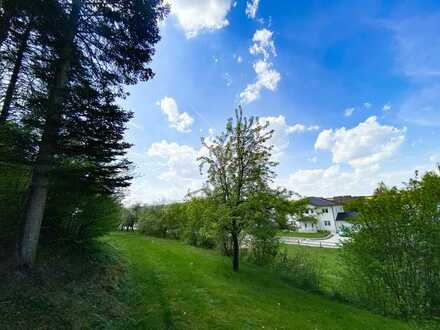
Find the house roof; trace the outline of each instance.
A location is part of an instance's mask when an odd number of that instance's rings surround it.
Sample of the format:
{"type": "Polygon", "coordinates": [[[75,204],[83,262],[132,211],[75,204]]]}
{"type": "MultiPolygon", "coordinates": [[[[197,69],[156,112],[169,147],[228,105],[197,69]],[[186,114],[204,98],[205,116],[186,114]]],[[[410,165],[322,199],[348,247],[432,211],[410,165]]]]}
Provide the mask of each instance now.
{"type": "Polygon", "coordinates": [[[332,206],[336,205],[335,202],[332,201],[321,197],[309,197],[308,200],[309,204],[310,204],[314,206],[332,206]]]}
{"type": "Polygon", "coordinates": [[[340,212],[337,214],[336,221],[347,221],[347,219],[355,217],[358,214],[355,212],[340,212]]]}

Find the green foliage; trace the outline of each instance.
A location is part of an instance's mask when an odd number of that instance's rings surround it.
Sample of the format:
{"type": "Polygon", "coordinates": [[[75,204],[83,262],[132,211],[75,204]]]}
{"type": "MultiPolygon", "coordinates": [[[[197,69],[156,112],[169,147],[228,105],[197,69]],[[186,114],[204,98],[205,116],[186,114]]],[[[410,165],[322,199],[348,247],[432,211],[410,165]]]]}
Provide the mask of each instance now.
{"type": "Polygon", "coordinates": [[[217,246],[221,246],[221,238],[218,226],[218,218],[224,217],[224,213],[210,198],[202,198],[196,197],[184,203],[174,203],[166,205],[156,205],[140,207],[137,216],[138,227],[140,231],[147,235],[165,238],[181,239],[191,245],[208,248],[213,248],[217,246]]]}
{"type": "Polygon", "coordinates": [[[219,232],[218,223],[222,221],[217,220],[225,216],[224,210],[214,203],[213,199],[196,197],[186,202],[184,208],[186,222],[183,227],[182,234],[182,239],[188,243],[195,246],[209,248],[213,248],[217,246],[221,246],[221,236],[219,232]]]}
{"type": "MultiPolygon", "coordinates": [[[[277,217],[286,219],[287,211],[274,213],[275,205],[279,209],[285,209],[286,203],[279,198],[283,193],[272,190],[270,186],[275,176],[273,168],[277,163],[271,160],[271,154],[273,147],[270,142],[273,132],[268,129],[269,122],[262,123],[255,117],[247,117],[243,115],[243,110],[240,106],[235,112],[235,117],[228,120],[225,131],[210,142],[203,141],[204,147],[208,150],[207,154],[199,159],[201,168],[207,168],[207,185],[210,189],[210,195],[226,212],[227,217],[221,217],[217,227],[222,231],[223,243],[226,252],[230,244],[232,248],[232,265],[234,271],[239,271],[240,239],[247,236],[246,230],[254,231],[254,234],[262,231],[260,227],[269,224],[269,230],[263,237],[271,231],[271,221],[275,222],[277,217]]],[[[253,236],[256,242],[263,241],[266,246],[270,240],[253,236]]],[[[257,256],[262,256],[260,250],[257,256]]]]}
{"type": "Polygon", "coordinates": [[[83,247],[89,244],[96,238],[116,229],[120,221],[121,215],[121,207],[119,202],[115,197],[98,193],[84,192],[82,195],[75,192],[65,192],[62,196],[58,196],[48,200],[48,210],[44,220],[42,232],[42,243],[58,244],[79,246],[83,247]],[[57,197],[66,198],[65,202],[61,202],[57,197]]]}
{"type": "Polygon", "coordinates": [[[161,237],[167,237],[168,226],[166,222],[167,220],[165,216],[165,206],[161,205],[154,205],[150,206],[146,206],[142,208],[138,215],[137,222],[138,220],[138,230],[146,235],[161,237]]]}
{"type": "Polygon", "coordinates": [[[435,172],[428,172],[422,177],[417,176],[409,182],[404,189],[390,188],[381,185],[372,198],[363,200],[355,205],[358,212],[356,219],[357,224],[351,234],[351,241],[344,246],[346,263],[349,268],[347,279],[351,284],[357,299],[384,312],[405,317],[419,317],[432,316],[440,307],[440,176],[435,172]]]}
{"type": "Polygon", "coordinates": [[[304,249],[292,250],[289,253],[286,249],[278,254],[273,267],[277,273],[281,276],[282,279],[294,285],[294,286],[310,290],[319,290],[320,288],[321,269],[318,260],[304,249]]]}
{"type": "Polygon", "coordinates": [[[0,329],[121,329],[115,324],[127,322],[127,314],[130,308],[122,298],[121,288],[125,287],[127,279],[127,270],[126,263],[119,252],[108,244],[96,243],[84,249],[80,255],[77,250],[67,249],[61,246],[56,249],[44,247],[40,248],[39,262],[33,271],[25,276],[21,273],[4,270],[0,267],[0,298],[2,314],[0,318],[0,329]]]}
{"type": "Polygon", "coordinates": [[[27,188],[29,177],[29,171],[27,167],[5,163],[0,161],[0,259],[6,258],[10,253],[14,246],[19,235],[20,225],[21,221],[20,220],[24,204],[24,194],[27,188]]]}
{"type": "Polygon", "coordinates": [[[240,205],[241,216],[244,218],[247,225],[244,227],[243,232],[246,241],[248,258],[253,262],[259,265],[268,265],[272,263],[278,254],[279,248],[279,242],[276,237],[277,225],[277,220],[287,215],[286,208],[289,204],[283,191],[272,191],[268,193],[256,193],[249,196],[246,202],[240,205]]]}

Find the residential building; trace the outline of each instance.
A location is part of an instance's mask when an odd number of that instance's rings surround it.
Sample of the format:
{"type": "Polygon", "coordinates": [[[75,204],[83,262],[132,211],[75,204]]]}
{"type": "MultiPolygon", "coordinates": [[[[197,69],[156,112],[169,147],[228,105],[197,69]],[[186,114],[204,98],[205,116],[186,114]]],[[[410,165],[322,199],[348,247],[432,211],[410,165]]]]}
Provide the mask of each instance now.
{"type": "Polygon", "coordinates": [[[306,213],[300,218],[295,218],[291,216],[289,219],[289,223],[297,228],[298,231],[303,232],[315,232],[321,230],[325,230],[333,233],[337,233],[344,229],[344,227],[352,227],[350,220],[356,213],[344,211],[344,205],[349,202],[360,197],[344,196],[339,196],[331,198],[313,197],[308,197],[308,203],[306,213]]]}

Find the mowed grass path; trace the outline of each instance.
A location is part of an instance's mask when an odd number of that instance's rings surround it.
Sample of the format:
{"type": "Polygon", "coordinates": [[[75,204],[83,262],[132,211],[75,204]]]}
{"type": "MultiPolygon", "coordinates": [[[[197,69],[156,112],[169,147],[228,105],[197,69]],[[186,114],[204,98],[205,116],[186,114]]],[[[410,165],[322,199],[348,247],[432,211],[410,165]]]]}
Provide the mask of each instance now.
{"type": "Polygon", "coordinates": [[[129,316],[130,323],[124,322],[120,327],[150,329],[330,329],[413,329],[410,325],[393,319],[389,319],[300,290],[294,289],[280,280],[276,276],[257,267],[243,263],[239,273],[232,273],[229,259],[221,256],[214,251],[191,247],[180,242],[147,237],[134,233],[115,233],[108,236],[105,240],[122,251],[129,263],[127,300],[132,309],[129,316]]]}

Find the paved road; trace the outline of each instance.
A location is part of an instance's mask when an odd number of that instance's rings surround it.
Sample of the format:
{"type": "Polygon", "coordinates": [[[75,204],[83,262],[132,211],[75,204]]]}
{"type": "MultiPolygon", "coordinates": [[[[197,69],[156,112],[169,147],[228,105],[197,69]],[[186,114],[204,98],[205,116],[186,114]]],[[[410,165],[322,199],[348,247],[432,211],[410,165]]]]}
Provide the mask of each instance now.
{"type": "Polygon", "coordinates": [[[342,237],[336,234],[335,234],[329,238],[325,239],[310,239],[304,238],[284,237],[280,237],[280,241],[286,244],[307,246],[327,248],[340,248],[343,242],[349,238],[345,237],[342,237]]]}

